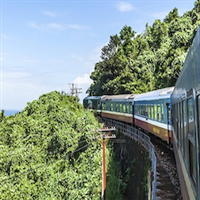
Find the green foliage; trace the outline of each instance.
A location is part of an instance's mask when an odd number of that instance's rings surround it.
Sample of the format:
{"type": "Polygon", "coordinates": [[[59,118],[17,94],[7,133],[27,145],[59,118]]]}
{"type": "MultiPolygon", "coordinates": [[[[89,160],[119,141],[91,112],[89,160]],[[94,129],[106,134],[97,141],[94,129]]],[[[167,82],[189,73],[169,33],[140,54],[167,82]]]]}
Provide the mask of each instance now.
{"type": "MultiPolygon", "coordinates": [[[[107,160],[109,160],[109,161],[107,165],[106,185],[106,198],[109,200],[123,200],[121,190],[124,185],[120,178],[121,174],[120,169],[120,162],[116,160],[116,156],[113,149],[113,146],[109,145],[109,156],[107,160]]],[[[126,189],[126,184],[125,187],[126,189]]]]}
{"type": "Polygon", "coordinates": [[[93,82],[87,92],[91,95],[118,94],[129,93],[140,93],[162,88],[167,87],[174,86],[182,68],[187,52],[191,45],[200,23],[200,4],[198,0],[195,1],[194,8],[190,11],[186,12],[183,16],[179,16],[177,8],[173,8],[162,22],[158,18],[150,27],[147,23],[144,33],[137,35],[135,31],[129,26],[125,25],[120,32],[119,37],[118,35],[110,36],[109,44],[102,48],[102,52],[101,61],[95,64],[95,69],[90,78],[94,81],[93,82]]]}
{"type": "Polygon", "coordinates": [[[14,116],[9,117],[5,117],[1,111],[0,116],[0,180],[1,184],[0,191],[0,199],[91,199],[99,199],[101,191],[101,173],[102,157],[101,146],[98,142],[93,142],[91,138],[94,134],[90,131],[99,126],[92,113],[83,110],[81,104],[77,110],[75,104],[71,102],[71,98],[64,93],[55,91],[48,94],[41,95],[39,99],[27,104],[26,108],[22,111],[14,116]]]}

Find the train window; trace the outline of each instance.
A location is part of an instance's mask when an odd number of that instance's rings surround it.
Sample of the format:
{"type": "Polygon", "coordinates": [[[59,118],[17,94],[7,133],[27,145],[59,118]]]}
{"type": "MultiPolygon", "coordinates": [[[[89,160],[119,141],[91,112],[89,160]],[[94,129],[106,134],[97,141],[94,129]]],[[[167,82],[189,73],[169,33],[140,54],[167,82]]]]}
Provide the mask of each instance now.
{"type": "Polygon", "coordinates": [[[161,108],[161,121],[164,121],[164,108],[162,103],[161,108]]]}
{"type": "Polygon", "coordinates": [[[118,113],[118,104],[116,104],[116,110],[118,113]]]}
{"type": "Polygon", "coordinates": [[[132,105],[130,105],[130,112],[132,115],[132,105]]]}
{"type": "Polygon", "coordinates": [[[157,105],[157,118],[160,122],[161,120],[161,110],[160,105],[157,105]]]}
{"type": "Polygon", "coordinates": [[[120,104],[120,112],[122,112],[122,104],[120,104]]]}
{"type": "Polygon", "coordinates": [[[180,148],[183,155],[183,140],[184,136],[183,131],[183,105],[181,101],[179,105],[180,107],[180,146],[182,148],[180,148]]]}
{"type": "Polygon", "coordinates": [[[140,111],[141,109],[141,113],[140,113],[143,117],[143,106],[142,104],[140,108],[141,108],[140,111]]]}
{"type": "Polygon", "coordinates": [[[178,117],[179,109],[178,105],[179,105],[177,102],[176,107],[176,132],[177,138],[177,142],[179,142],[179,133],[178,122],[178,117]]]}
{"type": "Polygon", "coordinates": [[[138,105],[138,115],[140,115],[140,105],[138,105]]]}
{"type": "Polygon", "coordinates": [[[154,105],[154,119],[157,120],[157,107],[158,106],[154,105]]]}
{"type": "Polygon", "coordinates": [[[103,103],[102,106],[102,110],[105,110],[105,103],[103,103]]]}
{"type": "Polygon", "coordinates": [[[188,147],[187,132],[187,128],[186,130],[187,126],[186,111],[186,102],[184,99],[183,104],[183,118],[184,132],[184,155],[186,159],[185,160],[187,167],[188,165],[188,147]]]}
{"type": "Polygon", "coordinates": [[[142,115],[145,116],[145,105],[143,105],[143,107],[142,111],[143,111],[142,115]]]}
{"type": "Polygon", "coordinates": [[[151,108],[149,104],[148,106],[148,116],[150,119],[151,115],[151,108]]]}
{"type": "Polygon", "coordinates": [[[127,113],[129,113],[129,105],[127,105],[127,113]]]}
{"type": "Polygon", "coordinates": [[[176,104],[177,109],[176,118],[176,123],[177,137],[177,143],[179,143],[180,139],[179,133],[180,135],[179,122],[179,112],[180,114],[179,109],[179,103],[176,104]]]}
{"type": "Polygon", "coordinates": [[[113,104],[111,104],[110,110],[113,111],[113,104]]]}
{"type": "Polygon", "coordinates": [[[194,138],[194,112],[193,103],[193,99],[191,98],[189,99],[188,100],[188,106],[187,104],[188,108],[188,118],[189,132],[192,138],[194,138]]]}
{"type": "Polygon", "coordinates": [[[153,107],[154,108],[152,104],[151,107],[151,119],[154,119],[154,112],[152,111],[154,111],[153,107]]]}
{"type": "Polygon", "coordinates": [[[145,105],[145,116],[148,117],[149,116],[148,113],[148,107],[149,106],[145,105]]]}
{"type": "Polygon", "coordinates": [[[187,122],[188,120],[188,131],[189,147],[189,160],[190,174],[194,182],[195,182],[196,178],[196,161],[195,144],[195,135],[194,128],[195,130],[194,121],[194,108],[193,99],[191,98],[187,100],[187,105],[188,117],[187,122]]]}
{"type": "Polygon", "coordinates": [[[126,113],[126,105],[123,105],[123,112],[126,113]]]}
{"type": "Polygon", "coordinates": [[[179,138],[177,142],[178,142],[178,146],[179,145],[181,140],[181,136],[180,123],[180,103],[178,103],[178,107],[177,120],[178,136],[178,138],[179,138]]]}

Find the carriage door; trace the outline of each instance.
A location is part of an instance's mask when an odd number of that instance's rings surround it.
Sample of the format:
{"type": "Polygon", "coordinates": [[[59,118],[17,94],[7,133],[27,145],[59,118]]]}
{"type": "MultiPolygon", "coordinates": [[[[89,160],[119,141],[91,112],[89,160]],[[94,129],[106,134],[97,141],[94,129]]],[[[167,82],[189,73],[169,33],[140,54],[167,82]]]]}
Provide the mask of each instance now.
{"type": "Polygon", "coordinates": [[[167,109],[167,124],[168,138],[168,143],[170,143],[171,145],[172,141],[172,137],[171,139],[172,135],[170,135],[170,130],[169,132],[170,128],[169,128],[171,124],[171,113],[170,104],[168,103],[166,103],[167,109]]]}
{"type": "Polygon", "coordinates": [[[196,159],[195,142],[195,129],[194,112],[194,102],[192,96],[190,96],[187,100],[187,118],[188,130],[188,134],[189,152],[189,159],[190,175],[195,185],[196,185],[196,179],[197,175],[196,170],[196,159]]]}

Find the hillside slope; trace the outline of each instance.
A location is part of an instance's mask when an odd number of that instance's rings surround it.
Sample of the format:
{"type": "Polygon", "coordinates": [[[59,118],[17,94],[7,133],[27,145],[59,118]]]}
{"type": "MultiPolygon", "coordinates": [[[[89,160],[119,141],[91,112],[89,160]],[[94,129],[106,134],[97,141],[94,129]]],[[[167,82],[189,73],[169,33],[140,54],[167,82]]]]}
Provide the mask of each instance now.
{"type": "Polygon", "coordinates": [[[27,107],[21,112],[13,116],[5,117],[0,113],[0,195],[0,199],[91,199],[99,199],[101,191],[101,170],[102,158],[101,145],[96,142],[92,142],[91,138],[94,134],[91,130],[99,126],[92,114],[83,110],[81,104],[76,111],[75,104],[70,97],[62,93],[55,91],[41,96],[38,100],[28,103],[27,107]]]}

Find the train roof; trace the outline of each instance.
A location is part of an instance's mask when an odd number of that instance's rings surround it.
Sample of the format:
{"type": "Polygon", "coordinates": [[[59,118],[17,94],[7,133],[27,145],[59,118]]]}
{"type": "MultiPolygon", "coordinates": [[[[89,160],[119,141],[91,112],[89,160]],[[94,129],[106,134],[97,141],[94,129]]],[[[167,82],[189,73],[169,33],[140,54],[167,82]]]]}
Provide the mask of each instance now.
{"type": "Polygon", "coordinates": [[[123,100],[131,100],[135,98],[136,94],[122,94],[118,95],[104,95],[102,98],[102,100],[114,100],[112,101],[118,100],[122,101],[123,100]]]}
{"type": "Polygon", "coordinates": [[[171,95],[174,89],[174,87],[167,87],[169,88],[158,89],[160,90],[155,90],[150,92],[144,93],[137,95],[137,97],[135,97],[134,101],[150,100],[164,99],[169,98],[170,98],[171,95]]]}
{"type": "Polygon", "coordinates": [[[83,99],[85,100],[97,100],[102,98],[102,96],[88,96],[83,99]]]}

